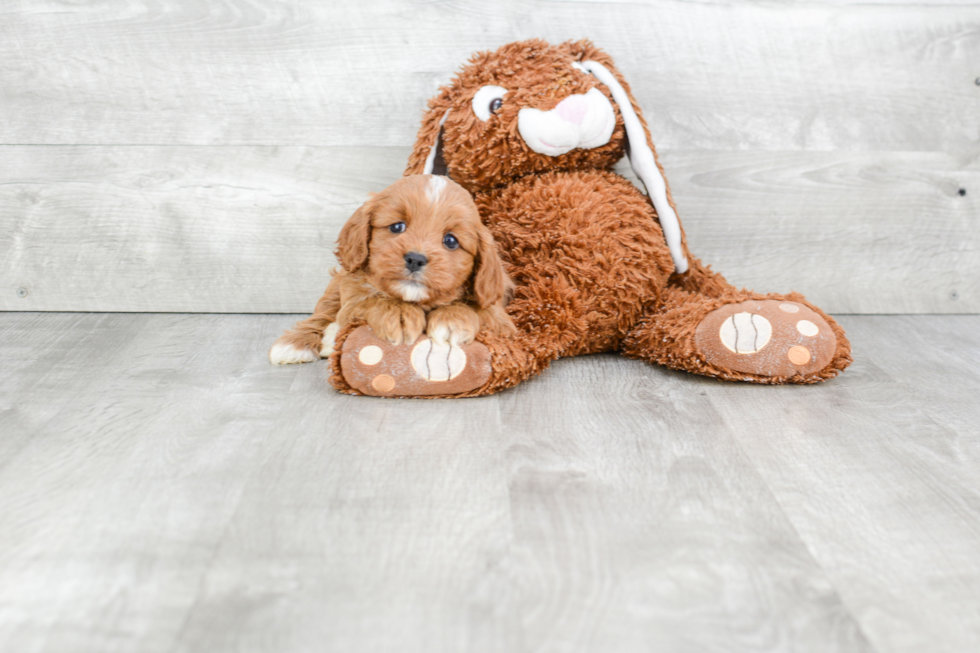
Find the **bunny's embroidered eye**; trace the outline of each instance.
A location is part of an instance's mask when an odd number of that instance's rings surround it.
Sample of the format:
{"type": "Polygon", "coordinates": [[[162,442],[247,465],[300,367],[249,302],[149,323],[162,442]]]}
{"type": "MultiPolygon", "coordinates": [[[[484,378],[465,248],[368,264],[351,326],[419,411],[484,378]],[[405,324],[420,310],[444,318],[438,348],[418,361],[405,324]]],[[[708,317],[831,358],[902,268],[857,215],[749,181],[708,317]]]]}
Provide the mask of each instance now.
{"type": "Polygon", "coordinates": [[[459,243],[457,239],[453,234],[449,233],[444,236],[443,241],[444,246],[448,249],[453,250],[457,249],[459,247],[459,243]]]}
{"type": "Polygon", "coordinates": [[[508,92],[504,87],[489,85],[479,89],[472,100],[472,107],[475,114],[481,121],[486,121],[501,108],[504,95],[508,92]]]}
{"type": "Polygon", "coordinates": [[[389,229],[392,233],[399,234],[404,232],[406,228],[406,224],[403,222],[397,222],[389,226],[389,229]]]}

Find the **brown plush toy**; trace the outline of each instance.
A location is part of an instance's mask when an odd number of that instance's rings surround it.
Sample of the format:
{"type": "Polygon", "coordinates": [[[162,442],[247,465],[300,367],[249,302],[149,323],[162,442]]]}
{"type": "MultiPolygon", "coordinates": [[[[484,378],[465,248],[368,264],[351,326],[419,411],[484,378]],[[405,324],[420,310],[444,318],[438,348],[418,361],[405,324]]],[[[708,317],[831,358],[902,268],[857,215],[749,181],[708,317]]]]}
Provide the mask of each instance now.
{"type": "Polygon", "coordinates": [[[478,396],[509,388],[542,371],[558,357],[609,351],[706,376],[768,384],[811,383],[834,377],[851,362],[849,342],[835,321],[798,294],[766,295],[738,289],[691,255],[642,112],[609,56],[586,40],[553,45],[533,39],[477,54],[430,103],[405,173],[447,175],[472,193],[483,221],[493,235],[517,291],[506,309],[519,329],[513,338],[483,332],[468,346],[437,353],[438,365],[431,361],[436,350],[424,335],[415,343],[395,346],[376,338],[367,325],[350,324],[337,334],[331,382],[342,392],[383,396],[478,396]],[[626,154],[648,195],[611,169],[626,154]]]}

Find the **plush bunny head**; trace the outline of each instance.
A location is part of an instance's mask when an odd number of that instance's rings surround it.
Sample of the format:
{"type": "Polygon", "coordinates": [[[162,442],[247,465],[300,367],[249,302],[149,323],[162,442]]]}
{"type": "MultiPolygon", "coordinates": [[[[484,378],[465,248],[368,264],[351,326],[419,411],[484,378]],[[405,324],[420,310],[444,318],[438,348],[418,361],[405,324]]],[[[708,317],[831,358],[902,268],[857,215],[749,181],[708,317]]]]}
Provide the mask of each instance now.
{"type": "Polygon", "coordinates": [[[678,273],[688,269],[681,242],[681,232],[645,121],[625,82],[608,55],[587,41],[568,42],[555,46],[538,39],[507,44],[493,52],[479,52],[430,103],[405,174],[445,174],[471,192],[490,190],[532,173],[611,168],[628,152],[632,166],[644,184],[657,212],[678,273]]]}

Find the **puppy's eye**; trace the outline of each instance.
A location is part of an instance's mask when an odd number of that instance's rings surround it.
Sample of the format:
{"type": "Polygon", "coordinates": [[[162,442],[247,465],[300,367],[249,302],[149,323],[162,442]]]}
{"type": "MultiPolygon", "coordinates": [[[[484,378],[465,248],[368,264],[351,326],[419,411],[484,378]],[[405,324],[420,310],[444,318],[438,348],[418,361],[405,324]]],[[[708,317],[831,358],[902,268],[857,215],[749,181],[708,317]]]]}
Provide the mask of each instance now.
{"type": "Polygon", "coordinates": [[[406,224],[403,222],[398,222],[389,226],[389,229],[392,233],[399,234],[404,232],[406,228],[406,224]]]}
{"type": "Polygon", "coordinates": [[[475,114],[481,121],[486,121],[502,107],[502,99],[508,91],[504,88],[499,86],[489,85],[480,88],[474,96],[472,102],[472,107],[475,114]]]}
{"type": "Polygon", "coordinates": [[[454,235],[450,233],[445,235],[443,239],[443,243],[445,247],[451,250],[455,250],[459,247],[459,243],[457,239],[454,235]]]}

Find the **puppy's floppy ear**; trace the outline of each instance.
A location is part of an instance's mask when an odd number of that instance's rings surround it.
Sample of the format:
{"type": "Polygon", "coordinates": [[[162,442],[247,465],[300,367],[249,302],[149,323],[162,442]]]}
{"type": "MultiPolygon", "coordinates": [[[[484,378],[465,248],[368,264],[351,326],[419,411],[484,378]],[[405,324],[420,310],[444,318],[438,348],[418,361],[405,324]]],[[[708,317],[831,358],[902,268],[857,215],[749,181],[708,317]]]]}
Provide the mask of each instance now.
{"type": "Polygon", "coordinates": [[[366,203],[357,209],[344,225],[338,237],[335,254],[342,267],[349,272],[354,272],[363,268],[368,260],[371,231],[371,220],[376,201],[373,194],[366,203]]]}
{"type": "Polygon", "coordinates": [[[608,88],[620,110],[625,125],[627,140],[627,151],[631,166],[646,188],[650,199],[656,211],[677,272],[685,273],[689,266],[683,243],[683,232],[676,214],[674,204],[655,150],[649,130],[638,105],[621,73],[616,69],[610,56],[586,40],[575,42],[567,42],[559,46],[577,60],[576,65],[595,76],[597,80],[608,88]]]}
{"type": "Polygon", "coordinates": [[[504,300],[507,293],[511,291],[512,284],[503,267],[492,235],[486,227],[481,225],[478,229],[479,238],[477,255],[474,263],[473,286],[473,293],[480,308],[487,308],[504,300]]]}
{"type": "Polygon", "coordinates": [[[404,174],[406,176],[420,174],[448,175],[447,167],[442,155],[443,126],[449,114],[451,103],[448,87],[443,87],[438,96],[430,100],[428,110],[423,118],[422,125],[417,135],[417,139],[404,174]]]}

